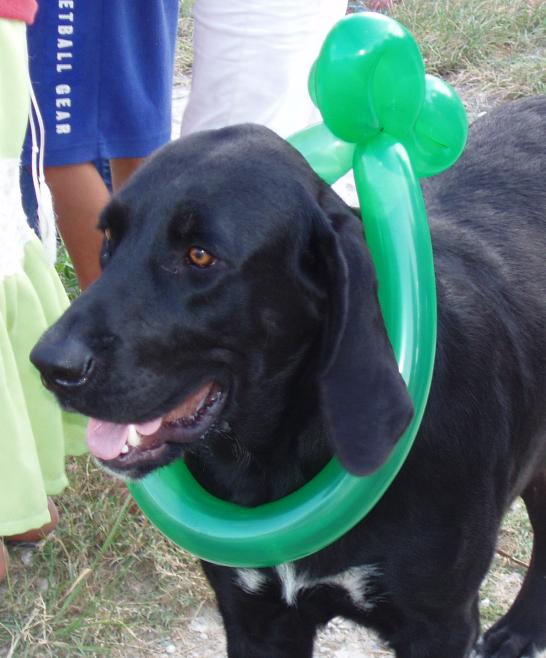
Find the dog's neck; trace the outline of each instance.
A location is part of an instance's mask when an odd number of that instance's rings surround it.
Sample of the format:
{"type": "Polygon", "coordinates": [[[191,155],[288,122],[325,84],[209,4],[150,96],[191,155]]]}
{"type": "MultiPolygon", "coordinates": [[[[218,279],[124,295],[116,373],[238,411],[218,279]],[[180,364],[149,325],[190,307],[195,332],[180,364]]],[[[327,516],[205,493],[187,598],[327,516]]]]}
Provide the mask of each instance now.
{"type": "Polygon", "coordinates": [[[317,408],[314,414],[297,413],[297,404],[293,404],[293,415],[288,414],[278,426],[265,428],[258,445],[240,440],[235,429],[229,427],[215,430],[199,449],[186,455],[186,462],[197,480],[209,491],[216,496],[244,506],[254,506],[280,498],[297,489],[319,472],[332,456],[324,426],[317,408]]]}

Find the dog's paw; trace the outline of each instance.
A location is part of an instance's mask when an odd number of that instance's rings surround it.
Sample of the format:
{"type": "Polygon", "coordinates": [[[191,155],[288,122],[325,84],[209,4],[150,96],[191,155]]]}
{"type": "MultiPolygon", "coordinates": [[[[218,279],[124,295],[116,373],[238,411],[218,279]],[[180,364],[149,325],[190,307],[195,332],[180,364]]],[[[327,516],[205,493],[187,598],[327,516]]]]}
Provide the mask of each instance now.
{"type": "Polygon", "coordinates": [[[546,634],[542,629],[537,633],[529,632],[525,633],[516,631],[509,623],[503,624],[502,620],[486,633],[477,643],[469,658],[546,658],[546,634]]]}
{"type": "Polygon", "coordinates": [[[482,640],[480,639],[474,648],[468,656],[468,658],[483,658],[483,654],[481,651],[482,640]]]}

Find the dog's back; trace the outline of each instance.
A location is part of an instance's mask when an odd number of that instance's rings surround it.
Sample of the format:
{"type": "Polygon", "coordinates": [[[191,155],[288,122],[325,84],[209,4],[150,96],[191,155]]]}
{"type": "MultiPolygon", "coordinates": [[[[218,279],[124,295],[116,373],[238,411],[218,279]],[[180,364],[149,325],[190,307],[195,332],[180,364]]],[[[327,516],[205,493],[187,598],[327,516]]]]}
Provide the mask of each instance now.
{"type": "MultiPolygon", "coordinates": [[[[521,287],[522,296],[536,292],[533,303],[540,299],[544,302],[538,312],[546,315],[546,269],[545,264],[546,247],[546,96],[538,96],[504,105],[490,114],[479,119],[471,129],[467,146],[462,158],[456,165],[439,176],[425,182],[424,189],[434,239],[440,251],[450,254],[459,253],[471,268],[474,258],[485,277],[488,263],[510,288],[521,287]]],[[[441,260],[437,265],[443,270],[441,260]]]]}
{"type": "Polygon", "coordinates": [[[447,409],[455,407],[449,415],[459,426],[466,423],[469,440],[480,436],[479,426],[490,421],[503,429],[481,446],[492,463],[505,467],[506,482],[501,486],[502,476],[496,478],[506,504],[522,490],[530,473],[546,462],[546,97],[535,97],[505,105],[479,120],[471,131],[466,151],[458,164],[443,174],[425,183],[424,188],[432,231],[438,289],[439,331],[436,378],[445,380],[432,388],[429,418],[434,421],[435,410],[445,418],[447,409]]]}

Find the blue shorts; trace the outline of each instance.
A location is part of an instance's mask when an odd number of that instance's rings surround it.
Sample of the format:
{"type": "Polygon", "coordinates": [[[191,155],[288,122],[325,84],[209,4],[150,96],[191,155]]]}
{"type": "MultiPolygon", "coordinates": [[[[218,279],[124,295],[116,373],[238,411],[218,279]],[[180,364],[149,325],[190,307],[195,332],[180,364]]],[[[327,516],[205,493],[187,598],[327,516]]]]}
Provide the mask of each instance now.
{"type": "MultiPolygon", "coordinates": [[[[46,128],[45,165],[51,166],[125,157],[143,157],[170,140],[172,83],[178,15],[178,0],[47,0],[41,3],[35,22],[28,30],[31,78],[46,128]]],[[[27,134],[23,155],[24,164],[30,163],[30,135],[27,134]]]]}

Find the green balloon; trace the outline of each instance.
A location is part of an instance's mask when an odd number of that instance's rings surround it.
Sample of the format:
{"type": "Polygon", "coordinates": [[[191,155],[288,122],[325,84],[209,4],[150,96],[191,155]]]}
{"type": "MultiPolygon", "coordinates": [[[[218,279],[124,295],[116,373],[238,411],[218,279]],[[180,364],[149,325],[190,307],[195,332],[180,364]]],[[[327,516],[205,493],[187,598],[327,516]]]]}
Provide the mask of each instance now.
{"type": "Polygon", "coordinates": [[[325,123],[332,132],[345,141],[359,143],[382,131],[393,133],[408,131],[416,120],[424,98],[424,64],[417,45],[405,28],[395,21],[381,14],[361,13],[350,16],[348,20],[341,20],[327,36],[320,53],[314,74],[314,96],[325,123]]]}
{"type": "Polygon", "coordinates": [[[417,175],[431,175],[451,165],[462,151],[466,137],[466,120],[460,100],[449,86],[432,76],[425,78],[421,56],[410,34],[395,21],[379,14],[354,14],[340,21],[328,36],[310,77],[311,94],[325,121],[292,137],[290,141],[329,184],[353,167],[366,237],[376,268],[382,312],[398,365],[414,403],[414,417],[385,464],[371,475],[356,478],[345,471],[335,457],[311,482],[284,498],[253,508],[244,508],[213,497],[196,482],[181,459],[128,486],[147,516],[172,540],[207,561],[234,567],[265,567],[296,560],[324,548],[358,523],[375,505],[401,468],[414,440],[424,412],[432,376],[436,335],[436,298],[432,251],[426,214],[417,175]]]}
{"type": "Polygon", "coordinates": [[[297,133],[290,138],[290,143],[304,155],[317,174],[328,183],[332,184],[352,169],[355,145],[339,139],[331,133],[325,125],[321,123],[310,127],[297,133]]]}
{"type": "Polygon", "coordinates": [[[468,126],[465,109],[455,90],[446,82],[434,76],[426,75],[425,100],[412,132],[404,142],[410,156],[415,173],[419,178],[433,176],[452,166],[460,156],[464,148],[468,132],[468,126]]]}

